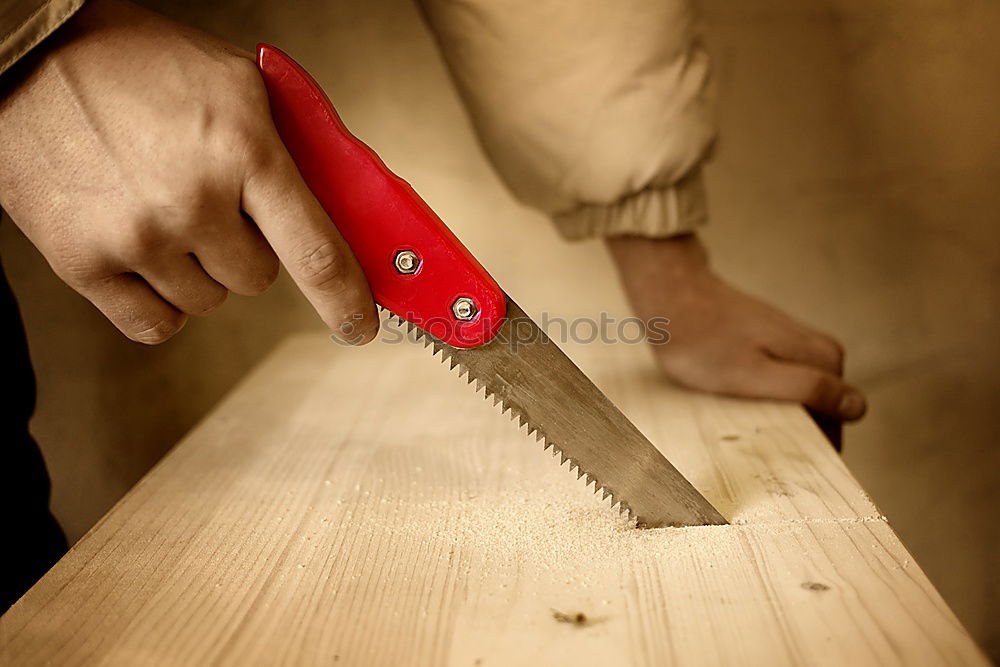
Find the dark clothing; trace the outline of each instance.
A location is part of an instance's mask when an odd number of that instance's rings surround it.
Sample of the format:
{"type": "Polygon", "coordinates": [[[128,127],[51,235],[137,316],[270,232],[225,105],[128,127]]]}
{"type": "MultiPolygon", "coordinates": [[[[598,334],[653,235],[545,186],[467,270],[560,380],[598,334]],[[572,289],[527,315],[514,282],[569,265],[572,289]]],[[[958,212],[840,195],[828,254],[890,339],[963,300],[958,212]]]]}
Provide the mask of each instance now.
{"type": "Polygon", "coordinates": [[[0,506],[4,510],[3,527],[4,538],[0,551],[0,613],[4,612],[26,592],[67,550],[66,538],[49,509],[50,482],[41,452],[28,431],[28,423],[35,406],[35,382],[22,323],[15,299],[0,266],[0,389],[0,506]]]}

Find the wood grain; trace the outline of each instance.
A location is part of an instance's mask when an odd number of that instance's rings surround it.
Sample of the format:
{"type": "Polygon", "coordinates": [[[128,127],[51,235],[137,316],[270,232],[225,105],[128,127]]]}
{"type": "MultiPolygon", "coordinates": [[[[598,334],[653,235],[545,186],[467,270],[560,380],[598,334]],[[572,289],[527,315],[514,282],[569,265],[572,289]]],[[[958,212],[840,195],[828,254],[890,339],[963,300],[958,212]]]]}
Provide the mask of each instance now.
{"type": "Polygon", "coordinates": [[[348,351],[317,335],[293,338],[262,365],[156,467],[34,588],[0,620],[1,657],[9,664],[196,665],[345,665],[983,664],[987,661],[857,483],[800,408],[775,403],[738,401],[674,390],[655,377],[641,346],[578,346],[567,350],[688,478],[733,522],[730,526],[636,531],[489,405],[418,346],[377,344],[348,351]]]}

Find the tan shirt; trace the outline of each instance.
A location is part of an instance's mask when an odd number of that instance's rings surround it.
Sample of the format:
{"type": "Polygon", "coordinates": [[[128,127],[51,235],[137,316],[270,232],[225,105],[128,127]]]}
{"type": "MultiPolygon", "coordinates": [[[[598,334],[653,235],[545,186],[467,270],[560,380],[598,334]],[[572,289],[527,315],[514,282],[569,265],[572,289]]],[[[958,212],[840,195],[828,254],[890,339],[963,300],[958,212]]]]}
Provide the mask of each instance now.
{"type": "MultiPolygon", "coordinates": [[[[515,197],[551,216],[561,234],[570,239],[628,234],[666,236],[690,231],[707,219],[700,167],[709,155],[714,140],[707,54],[697,37],[694,15],[686,0],[419,0],[473,121],[485,151],[515,197]]],[[[0,12],[0,74],[62,24],[81,6],[84,0],[4,0],[0,12]]]]}
{"type": "Polygon", "coordinates": [[[3,0],[0,10],[0,74],[7,70],[19,59],[38,44],[78,10],[85,0],[3,0]]]}

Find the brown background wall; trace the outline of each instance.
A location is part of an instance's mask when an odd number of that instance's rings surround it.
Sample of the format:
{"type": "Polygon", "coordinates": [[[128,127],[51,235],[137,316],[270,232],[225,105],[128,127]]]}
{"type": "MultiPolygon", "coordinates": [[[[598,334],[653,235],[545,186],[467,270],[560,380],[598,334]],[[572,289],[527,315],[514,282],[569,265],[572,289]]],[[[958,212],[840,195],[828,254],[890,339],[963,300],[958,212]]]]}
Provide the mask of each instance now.
{"type": "MultiPolygon", "coordinates": [[[[850,376],[871,396],[870,416],[847,432],[846,459],[970,630],[999,658],[1000,638],[995,620],[1000,610],[1000,537],[993,509],[1000,500],[1000,450],[996,446],[1000,261],[1000,135],[996,124],[1000,102],[1000,5],[985,1],[923,0],[902,5],[885,1],[701,0],[719,83],[722,142],[709,176],[713,222],[706,234],[721,273],[847,342],[850,376]]],[[[251,49],[255,40],[273,41],[295,54],[325,85],[347,122],[416,186],[510,291],[522,295],[528,311],[546,309],[554,314],[621,309],[621,298],[599,245],[557,246],[543,220],[512,203],[481,157],[430,39],[408,0],[334,0],[163,2],[159,8],[251,49]],[[542,273],[535,256],[517,250],[522,236],[542,238],[556,248],[558,275],[542,273]],[[589,302],[570,293],[587,278],[589,302]],[[595,289],[595,270],[607,279],[595,289]]],[[[124,341],[88,304],[60,283],[9,222],[0,227],[0,247],[9,276],[22,302],[40,386],[35,429],[55,478],[54,506],[72,539],[78,538],[281,337],[318,323],[285,279],[259,299],[232,298],[218,315],[194,323],[166,346],[150,349],[124,341]]]]}

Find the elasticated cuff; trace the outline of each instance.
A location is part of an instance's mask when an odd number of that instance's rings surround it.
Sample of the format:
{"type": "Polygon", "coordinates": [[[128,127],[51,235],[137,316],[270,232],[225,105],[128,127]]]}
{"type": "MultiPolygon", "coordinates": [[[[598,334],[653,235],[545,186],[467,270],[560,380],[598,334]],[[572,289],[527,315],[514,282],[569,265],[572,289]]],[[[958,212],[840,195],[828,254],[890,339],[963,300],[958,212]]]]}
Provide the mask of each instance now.
{"type": "Polygon", "coordinates": [[[700,168],[673,185],[665,188],[651,187],[608,205],[583,205],[571,211],[554,215],[553,220],[560,234],[567,240],[579,240],[588,238],[633,235],[656,238],[673,236],[691,232],[707,221],[707,203],[700,168]]]}
{"type": "Polygon", "coordinates": [[[13,6],[0,12],[0,75],[4,72],[70,18],[83,4],[84,0],[55,0],[39,1],[17,1],[13,6]]]}

